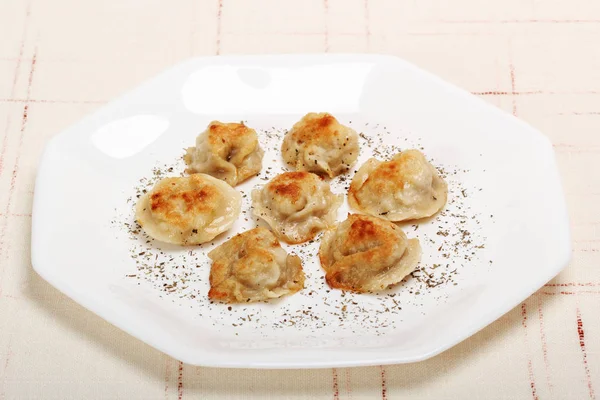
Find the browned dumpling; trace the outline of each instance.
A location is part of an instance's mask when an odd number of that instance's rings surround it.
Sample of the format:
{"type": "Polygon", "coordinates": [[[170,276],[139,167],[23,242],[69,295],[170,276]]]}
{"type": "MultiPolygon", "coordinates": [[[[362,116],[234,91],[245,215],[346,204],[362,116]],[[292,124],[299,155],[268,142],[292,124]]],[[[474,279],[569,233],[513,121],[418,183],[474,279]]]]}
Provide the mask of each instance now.
{"type": "Polygon", "coordinates": [[[262,160],[264,153],[258,142],[256,131],[241,123],[222,123],[218,121],[214,121],[209,124],[208,128],[197,137],[195,147],[188,147],[184,160],[188,166],[187,173],[205,173],[225,181],[232,186],[234,186],[259,173],[262,167],[262,160]]]}
{"type": "Polygon", "coordinates": [[[351,214],[348,219],[339,224],[336,228],[325,232],[322,239],[319,252],[320,262],[326,273],[326,280],[330,287],[345,290],[360,292],[374,292],[383,290],[399,282],[416,268],[421,256],[421,249],[418,239],[408,239],[402,230],[394,223],[378,218],[365,215],[351,214]]]}
{"type": "Polygon", "coordinates": [[[399,221],[423,218],[431,216],[443,208],[447,200],[447,184],[440,176],[436,168],[431,165],[419,150],[408,150],[397,154],[389,161],[382,162],[374,158],[369,159],[366,163],[361,166],[353,178],[349,189],[348,198],[350,207],[367,214],[393,221],[399,221]]]}
{"type": "Polygon", "coordinates": [[[287,163],[302,171],[309,171],[321,175],[333,177],[347,171],[356,161],[359,151],[357,133],[352,129],[341,124],[331,115],[327,113],[309,113],[296,123],[290,131],[285,135],[282,146],[282,156],[287,163]]]}
{"type": "Polygon", "coordinates": [[[308,172],[287,172],[277,176],[261,189],[256,189],[252,193],[253,214],[265,220],[280,239],[290,243],[301,243],[312,239],[318,232],[331,226],[335,223],[337,211],[343,200],[342,196],[333,194],[330,189],[329,184],[316,175],[308,172]]]}
{"type": "Polygon", "coordinates": [[[213,262],[210,273],[210,290],[208,294],[208,298],[230,303],[267,300],[295,293],[303,289],[305,276],[302,267],[300,258],[295,255],[287,254],[273,234],[268,229],[259,227],[235,236],[207,254],[213,262]]]}
{"type": "Polygon", "coordinates": [[[179,177],[165,178],[156,183],[153,189],[141,197],[136,206],[136,217],[138,222],[149,236],[164,242],[183,245],[204,243],[211,240],[231,227],[241,212],[241,195],[227,183],[205,174],[194,174],[187,177],[179,177]]]}

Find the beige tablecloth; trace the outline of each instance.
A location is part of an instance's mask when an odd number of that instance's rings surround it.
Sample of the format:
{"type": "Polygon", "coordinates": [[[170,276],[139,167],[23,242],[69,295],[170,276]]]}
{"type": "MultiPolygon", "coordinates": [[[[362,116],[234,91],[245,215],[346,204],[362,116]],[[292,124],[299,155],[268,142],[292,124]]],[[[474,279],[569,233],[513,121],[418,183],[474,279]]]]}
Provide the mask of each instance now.
{"type": "Polygon", "coordinates": [[[193,399],[251,398],[371,399],[592,399],[600,397],[600,158],[600,1],[591,0],[204,0],[0,0],[0,399],[193,399]],[[292,371],[224,370],[186,366],[124,333],[59,293],[32,271],[29,252],[32,197],[37,166],[44,144],[55,134],[120,93],[189,56],[240,53],[280,53],[284,52],[372,52],[398,55],[466,89],[535,126],[551,137],[557,154],[570,211],[574,251],[572,263],[563,274],[491,326],[438,357],[418,364],[363,368],[292,371]]]}

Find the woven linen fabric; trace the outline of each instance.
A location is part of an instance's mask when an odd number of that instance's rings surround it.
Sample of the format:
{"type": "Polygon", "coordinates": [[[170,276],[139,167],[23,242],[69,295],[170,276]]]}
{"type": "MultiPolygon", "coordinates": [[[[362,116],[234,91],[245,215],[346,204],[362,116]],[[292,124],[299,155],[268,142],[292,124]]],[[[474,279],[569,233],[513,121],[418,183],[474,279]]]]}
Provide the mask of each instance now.
{"type": "Polygon", "coordinates": [[[600,57],[600,3],[596,0],[254,0],[101,0],[0,0],[0,399],[501,399],[600,399],[600,57]],[[184,365],[119,330],[58,292],[33,272],[30,259],[31,209],[36,171],[44,145],[55,134],[123,92],[180,61],[197,55],[324,52],[382,53],[396,55],[438,75],[533,125],[549,136],[553,142],[568,203],[574,248],[571,265],[559,276],[506,315],[466,341],[430,360],[409,365],[321,370],[246,370],[202,368],[184,365]]]}

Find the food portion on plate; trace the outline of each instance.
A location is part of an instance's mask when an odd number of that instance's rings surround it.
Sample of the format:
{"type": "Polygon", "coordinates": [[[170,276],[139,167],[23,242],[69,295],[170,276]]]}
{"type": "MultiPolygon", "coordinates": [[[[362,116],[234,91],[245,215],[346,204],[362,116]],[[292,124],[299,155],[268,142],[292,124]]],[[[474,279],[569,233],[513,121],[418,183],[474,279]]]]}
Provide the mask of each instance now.
{"type": "Polygon", "coordinates": [[[225,182],[205,174],[195,174],[185,177],[172,177],[162,179],[156,183],[152,190],[140,197],[136,207],[136,220],[148,235],[158,240],[169,243],[183,245],[201,244],[209,241],[230,228],[238,217],[241,211],[241,196],[238,192],[225,182]]]}
{"type": "Polygon", "coordinates": [[[340,124],[335,117],[327,113],[309,113],[293,126],[291,130],[284,137],[281,150],[284,161],[298,170],[313,172],[320,175],[325,175],[331,178],[348,171],[357,159],[359,150],[357,133],[351,128],[340,124]]]}
{"type": "Polygon", "coordinates": [[[447,200],[448,186],[435,168],[419,150],[406,150],[397,154],[389,161],[382,161],[372,158],[362,165],[352,179],[348,194],[348,200],[350,207],[363,213],[397,222],[424,218],[432,216],[443,208],[447,200]]]}
{"type": "Polygon", "coordinates": [[[262,168],[263,149],[260,147],[256,131],[241,123],[222,123],[218,121],[212,121],[204,132],[199,135],[196,140],[196,146],[188,148],[183,158],[188,167],[186,173],[205,173],[227,182],[230,186],[235,186],[260,172],[262,168]]]}
{"type": "Polygon", "coordinates": [[[208,295],[210,299],[231,303],[258,301],[262,301],[296,293],[304,287],[304,275],[300,258],[294,254],[289,254],[283,249],[275,236],[267,228],[259,227],[235,236],[210,252],[208,256],[213,261],[210,273],[210,289],[208,295]]]}
{"type": "Polygon", "coordinates": [[[421,256],[421,248],[418,239],[408,239],[400,227],[390,221],[366,215],[350,214],[346,220],[342,222],[335,228],[324,233],[319,250],[319,258],[322,266],[326,273],[326,280],[329,286],[333,288],[363,293],[381,291],[400,282],[416,268],[421,256]]]}
{"type": "Polygon", "coordinates": [[[317,233],[334,225],[338,208],[343,201],[343,196],[332,193],[329,184],[318,176],[312,173],[304,171],[286,172],[275,177],[263,187],[252,191],[253,214],[264,220],[281,240],[294,244],[305,242],[314,238],[317,233]]]}
{"type": "MultiPolygon", "coordinates": [[[[304,287],[304,274],[300,257],[285,252],[278,240],[296,245],[311,240],[320,232],[324,230],[318,254],[328,285],[332,288],[362,293],[382,291],[398,283],[417,268],[421,255],[419,239],[409,239],[395,222],[432,216],[443,208],[447,199],[448,185],[420,151],[410,150],[400,152],[387,162],[371,158],[360,167],[352,179],[348,194],[349,206],[362,214],[349,214],[346,220],[336,225],[336,214],[343,201],[343,195],[333,193],[325,177],[331,178],[346,171],[356,162],[359,150],[357,132],[341,124],[329,113],[308,113],[285,135],[281,149],[284,160],[298,171],[280,173],[262,187],[255,188],[251,193],[253,214],[267,223],[271,230],[261,227],[238,234],[207,254],[212,261],[208,298],[228,303],[262,301],[295,293],[304,287]]],[[[184,158],[189,176],[162,179],[138,200],[135,217],[148,235],[161,241],[182,245],[200,244],[210,241],[231,227],[241,213],[241,195],[232,187],[261,172],[263,153],[256,132],[242,123],[225,123],[214,121],[197,137],[196,146],[187,149],[184,158]]]]}

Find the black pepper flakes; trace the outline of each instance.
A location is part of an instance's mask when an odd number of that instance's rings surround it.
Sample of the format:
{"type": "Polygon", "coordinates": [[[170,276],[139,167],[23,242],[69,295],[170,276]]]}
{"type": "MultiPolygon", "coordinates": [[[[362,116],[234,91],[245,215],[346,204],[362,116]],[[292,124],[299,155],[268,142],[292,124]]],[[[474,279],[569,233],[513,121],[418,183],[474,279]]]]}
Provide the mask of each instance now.
{"type": "MultiPolygon", "coordinates": [[[[155,288],[159,296],[196,311],[199,316],[209,316],[212,326],[247,327],[260,331],[264,337],[270,337],[273,329],[290,329],[314,332],[323,329],[352,332],[368,330],[378,335],[394,330],[402,320],[403,308],[425,307],[418,298],[432,297],[439,302],[445,301],[447,288],[458,285],[458,276],[484,255],[486,239],[480,236],[480,215],[473,212],[466,201],[468,193],[472,197],[481,192],[483,188],[465,188],[461,182],[469,171],[452,166],[438,165],[433,161],[449,186],[449,200],[445,210],[437,215],[433,223],[437,228],[433,230],[427,228],[427,223],[415,225],[412,237],[418,237],[427,247],[419,266],[406,281],[390,289],[393,293],[372,294],[367,298],[376,298],[377,302],[365,302],[365,295],[329,289],[317,260],[320,235],[312,241],[291,248],[303,261],[307,275],[305,289],[295,295],[302,298],[302,306],[294,306],[285,298],[278,301],[281,306],[264,308],[248,303],[236,308],[208,300],[206,295],[210,265],[205,253],[220,243],[219,239],[180,254],[161,250],[161,244],[148,237],[130,215],[116,218],[114,226],[126,232],[132,244],[130,254],[138,272],[126,271],[125,277],[155,288]],[[118,223],[124,219],[129,226],[118,223]]],[[[372,123],[365,125],[359,136],[362,157],[375,156],[381,159],[388,159],[403,149],[386,143],[390,135],[404,136],[403,148],[422,148],[421,139],[405,132],[400,132],[372,123]]],[[[184,175],[185,166],[180,164],[153,169],[150,177],[141,179],[133,194],[126,200],[128,209],[133,210],[132,203],[151,188],[156,181],[169,173],[184,175]]],[[[258,131],[261,145],[267,153],[271,152],[273,160],[280,160],[280,144],[287,130],[272,128],[258,131]]],[[[346,192],[353,176],[351,169],[346,176],[339,176],[331,180],[332,191],[346,192]]],[[[256,176],[265,181],[288,168],[273,164],[256,176]]],[[[243,193],[245,215],[252,209],[247,194],[243,193]]],[[[240,218],[246,226],[252,226],[254,219],[240,218]]],[[[485,258],[485,264],[491,266],[493,262],[485,258]]]]}

